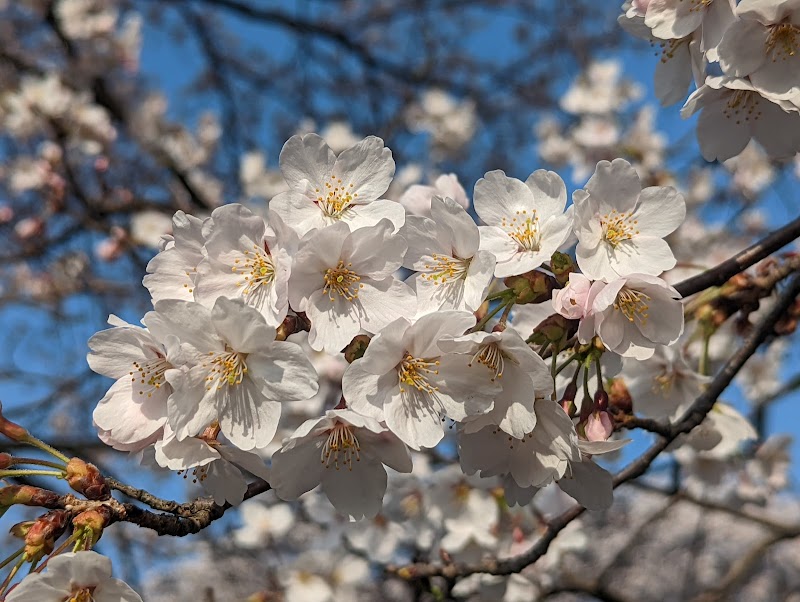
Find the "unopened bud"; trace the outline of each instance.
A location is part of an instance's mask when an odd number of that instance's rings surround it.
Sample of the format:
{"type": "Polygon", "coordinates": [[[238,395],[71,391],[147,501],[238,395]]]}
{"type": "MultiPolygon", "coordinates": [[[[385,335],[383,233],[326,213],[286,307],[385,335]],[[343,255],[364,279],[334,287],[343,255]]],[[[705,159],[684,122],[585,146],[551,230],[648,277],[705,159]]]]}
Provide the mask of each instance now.
{"type": "Polygon", "coordinates": [[[555,346],[560,350],[568,339],[576,333],[579,324],[579,320],[570,320],[558,314],[553,314],[541,322],[534,330],[532,341],[537,344],[543,344],[547,343],[555,346]]]}
{"type": "Polygon", "coordinates": [[[0,488],[0,509],[6,508],[15,505],[20,505],[46,507],[52,507],[58,503],[59,495],[54,492],[36,487],[27,485],[10,485],[5,487],[0,488]]]}
{"type": "Polygon", "coordinates": [[[594,411],[587,419],[584,429],[584,433],[589,441],[605,441],[610,437],[614,430],[613,423],[607,411],[594,411]]]}
{"type": "Polygon", "coordinates": [[[609,399],[609,404],[627,414],[632,412],[632,399],[623,379],[617,378],[612,380],[608,389],[609,399]]]}
{"type": "Polygon", "coordinates": [[[564,411],[570,418],[574,417],[577,412],[577,408],[574,402],[574,399],[562,399],[559,403],[564,411]]]}
{"type": "Polygon", "coordinates": [[[565,286],[569,280],[569,274],[576,271],[576,265],[569,255],[560,252],[556,252],[552,255],[550,264],[551,270],[555,276],[556,282],[562,286],[565,286]]]}
{"type": "Polygon", "coordinates": [[[291,335],[297,332],[304,330],[305,321],[300,316],[294,315],[287,315],[281,324],[276,328],[276,340],[280,341],[284,341],[291,335]]]}
{"type": "Polygon", "coordinates": [[[550,300],[552,296],[552,291],[557,287],[555,279],[549,275],[537,270],[533,270],[521,275],[511,276],[504,279],[504,284],[509,288],[514,291],[517,304],[541,303],[550,300]]]}
{"type": "Polygon", "coordinates": [[[12,456],[6,452],[2,452],[0,455],[0,469],[4,469],[8,468],[14,464],[14,460],[12,456]]]}
{"type": "Polygon", "coordinates": [[[594,399],[594,406],[596,410],[601,411],[607,411],[609,404],[609,396],[604,389],[599,389],[595,392],[594,399]]]}
{"type": "Polygon", "coordinates": [[[588,418],[594,410],[594,403],[591,397],[584,395],[581,406],[579,420],[580,424],[585,424],[588,418]]]}
{"type": "Polygon", "coordinates": [[[349,344],[343,349],[344,357],[348,363],[352,363],[356,360],[362,358],[370,343],[371,339],[368,335],[356,335],[349,344]]]}
{"type": "Polygon", "coordinates": [[[478,321],[482,320],[487,314],[489,310],[490,304],[488,301],[484,301],[480,306],[474,313],[477,322],[478,321]]]}
{"type": "Polygon", "coordinates": [[[0,432],[11,440],[24,443],[28,441],[31,436],[25,428],[7,419],[2,413],[2,403],[0,403],[0,432]]]}
{"type": "Polygon", "coordinates": [[[34,523],[27,531],[24,537],[25,541],[25,559],[31,562],[35,562],[39,560],[44,556],[52,552],[55,542],[64,532],[69,522],[69,512],[62,510],[55,510],[49,512],[38,519],[34,523]]]}
{"type": "Polygon", "coordinates": [[[72,489],[82,494],[91,500],[107,500],[110,496],[110,490],[102,475],[97,467],[78,458],[72,458],[66,466],[66,480],[72,489]]]}
{"type": "Polygon", "coordinates": [[[106,506],[99,506],[98,508],[82,512],[75,517],[72,522],[74,530],[84,542],[88,541],[89,547],[94,546],[102,535],[104,529],[111,521],[111,509],[106,506]]]}

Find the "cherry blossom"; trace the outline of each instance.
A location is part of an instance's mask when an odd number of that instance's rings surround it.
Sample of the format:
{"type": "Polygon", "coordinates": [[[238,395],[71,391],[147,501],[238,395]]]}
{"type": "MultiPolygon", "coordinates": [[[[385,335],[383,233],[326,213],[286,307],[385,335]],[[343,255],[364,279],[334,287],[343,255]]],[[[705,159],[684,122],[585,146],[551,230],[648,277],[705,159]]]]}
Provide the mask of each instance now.
{"type": "Polygon", "coordinates": [[[486,225],[480,228],[481,248],[494,254],[497,260],[495,275],[499,277],[521,274],[540,266],[569,239],[572,219],[571,212],[565,213],[566,199],[566,187],[560,177],[553,172],[538,170],[530,175],[526,182],[508,177],[500,170],[489,172],[476,183],[474,197],[475,210],[486,225]]]}
{"type": "Polygon", "coordinates": [[[463,187],[454,173],[439,175],[431,186],[427,186],[416,184],[410,186],[397,201],[404,206],[407,212],[416,215],[430,217],[431,211],[431,202],[434,197],[449,198],[466,210],[470,208],[470,202],[463,187]]]}
{"type": "Polygon", "coordinates": [[[270,206],[281,218],[301,236],[314,229],[320,229],[341,221],[351,229],[375,225],[382,219],[389,219],[396,228],[402,227],[406,213],[400,204],[379,198],[389,187],[395,168],[390,150],[384,147],[383,140],[374,136],[368,137],[336,156],[324,139],[314,133],[290,138],[283,147],[280,157],[281,170],[291,190],[272,198],[270,206]]]}
{"type": "Polygon", "coordinates": [[[610,280],[633,273],[656,275],[675,266],[676,261],[670,248],[663,238],[675,230],[685,219],[685,203],[682,196],[672,187],[650,187],[642,189],[640,179],[631,165],[622,158],[611,162],[601,161],[584,189],[574,192],[575,233],[578,239],[576,254],[578,264],[585,275],[592,279],[610,280]]]}
{"type": "Polygon", "coordinates": [[[570,462],[580,462],[581,457],[578,445],[578,438],[571,420],[556,402],[540,399],[535,401],[536,425],[533,431],[520,438],[513,437],[489,425],[474,434],[460,429],[458,440],[461,467],[467,475],[480,471],[480,477],[509,475],[519,488],[542,487],[563,477],[567,472],[570,462]]]}
{"type": "Polygon", "coordinates": [[[483,302],[492,279],[496,261],[491,253],[479,250],[480,238],[478,226],[460,205],[451,199],[435,197],[431,202],[431,218],[409,216],[402,231],[409,245],[403,265],[417,272],[409,278],[417,293],[418,311],[421,315],[442,309],[476,311],[483,302]]]}
{"type": "Polygon", "coordinates": [[[593,284],[589,294],[590,312],[581,322],[577,335],[582,343],[587,343],[595,333],[608,349],[624,357],[630,357],[642,360],[651,357],[658,345],[672,345],[680,336],[684,328],[683,309],[677,291],[662,280],[645,274],[634,274],[608,283],[598,281],[593,284]]]}
{"type": "Polygon", "coordinates": [[[375,420],[347,409],[329,410],[322,418],[312,418],[301,425],[279,451],[272,456],[271,483],[280,499],[293,500],[320,484],[324,493],[338,511],[355,519],[374,517],[380,510],[387,483],[385,465],[401,472],[410,472],[412,467],[411,459],[405,446],[397,437],[375,420]]]}
{"type": "Polygon", "coordinates": [[[726,29],[735,21],[734,10],[734,0],[651,0],[647,5],[644,16],[644,23],[651,28],[655,37],[665,39],[684,38],[701,28],[701,48],[712,62],[717,60],[717,48],[726,29]]]}
{"type": "Polygon", "coordinates": [[[266,325],[261,314],[241,301],[220,297],[211,310],[199,304],[176,300],[167,300],[156,303],[154,316],[150,323],[150,328],[169,332],[180,339],[186,363],[178,368],[166,371],[165,376],[174,389],[168,400],[169,422],[179,440],[199,433],[211,422],[219,420],[222,432],[234,445],[244,450],[264,447],[270,443],[276,431],[283,401],[310,399],[318,389],[315,369],[297,344],[275,340],[275,330],[266,325]]]}
{"type": "Polygon", "coordinates": [[[407,245],[402,237],[393,233],[393,224],[385,218],[372,227],[359,229],[351,233],[345,224],[336,224],[321,231],[309,233],[302,241],[295,257],[289,292],[292,308],[306,313],[311,322],[308,341],[312,349],[335,353],[343,349],[362,328],[368,332],[375,333],[392,321],[403,316],[414,316],[417,304],[415,296],[410,287],[392,275],[401,265],[407,245]]]}
{"type": "Polygon", "coordinates": [[[242,205],[232,204],[215,209],[211,217],[212,223],[205,241],[205,258],[197,265],[194,288],[194,299],[211,308],[218,297],[240,298],[260,312],[269,326],[277,327],[284,319],[288,311],[288,286],[292,259],[298,243],[295,233],[285,226],[276,213],[270,211],[269,224],[242,205]]]}
{"type": "MultiPolygon", "coordinates": [[[[117,380],[94,409],[93,420],[98,429],[104,432],[103,440],[114,448],[130,451],[142,449],[158,438],[167,419],[167,401],[172,392],[172,388],[165,378],[166,371],[173,368],[169,361],[165,341],[158,340],[145,328],[131,325],[113,315],[108,318],[112,328],[97,333],[91,337],[88,343],[91,351],[87,356],[88,365],[96,372],[117,380]]],[[[148,317],[152,317],[152,312],[142,320],[147,323],[148,317]]],[[[173,339],[172,346],[177,345],[177,339],[173,339]]]]}
{"type": "Polygon", "coordinates": [[[472,415],[482,414],[491,409],[494,397],[501,389],[487,372],[468,369],[469,356],[444,352],[438,343],[444,338],[462,336],[466,330],[475,325],[475,318],[470,313],[455,311],[442,311],[423,316],[413,324],[403,317],[391,323],[373,338],[363,357],[352,364],[344,374],[342,386],[345,399],[351,409],[385,422],[391,431],[413,449],[434,447],[444,436],[442,420],[446,418],[459,422],[472,415]]]}
{"type": "Polygon", "coordinates": [[[443,351],[466,354],[471,357],[469,368],[476,371],[487,370],[489,378],[495,380],[503,389],[495,398],[494,406],[488,413],[466,418],[462,428],[465,433],[473,433],[488,425],[496,425],[503,431],[519,439],[534,430],[536,423],[534,400],[548,397],[553,392],[553,381],[548,367],[542,358],[536,354],[513,328],[509,327],[500,332],[476,332],[452,339],[444,339],[438,344],[443,351]]]}
{"type": "Polygon", "coordinates": [[[800,41],[800,8],[795,3],[776,0],[743,0],[736,7],[737,20],[726,30],[718,49],[720,66],[727,75],[738,77],[748,77],[754,89],[771,98],[786,100],[800,94],[800,56],[798,52],[800,41]]]}
{"type": "Polygon", "coordinates": [[[112,568],[110,559],[92,551],[63,553],[48,560],[46,570],[40,573],[32,573],[25,577],[5,598],[6,602],[63,602],[67,600],[91,600],[95,602],[142,602],[142,598],[124,582],[112,577],[112,568]]]}
{"type": "Polygon", "coordinates": [[[678,346],[657,346],[654,355],[644,361],[632,358],[624,360],[626,386],[633,400],[635,411],[651,418],[679,417],[693,400],[702,392],[703,386],[712,379],[698,373],[689,366],[678,346]]]}
{"type": "Polygon", "coordinates": [[[592,311],[589,302],[590,291],[592,284],[591,280],[579,272],[574,272],[569,274],[569,279],[567,284],[564,288],[553,290],[552,306],[555,312],[569,319],[581,319],[592,311]]]}
{"type": "Polygon", "coordinates": [[[725,76],[708,76],[704,84],[689,97],[681,111],[681,115],[686,118],[700,111],[697,123],[697,135],[703,157],[708,161],[724,161],[739,154],[753,138],[766,150],[770,158],[790,158],[800,149],[800,108],[788,101],[762,95],[748,79],[725,76]]]}
{"type": "Polygon", "coordinates": [[[149,291],[154,303],[164,299],[180,299],[188,301],[194,301],[194,287],[197,266],[204,258],[204,245],[203,228],[211,225],[205,221],[178,210],[173,218],[173,235],[166,239],[164,249],[148,263],[146,275],[143,280],[143,284],[149,291]]]}
{"type": "Polygon", "coordinates": [[[241,470],[266,480],[272,476],[260,456],[217,441],[216,436],[220,428],[215,424],[206,429],[201,437],[188,437],[180,441],[171,430],[167,429],[163,438],[154,445],[155,461],[159,466],[176,471],[185,478],[191,477],[192,481],[200,484],[214,499],[217,504],[229,503],[235,505],[241,502],[247,490],[248,482],[241,470]]]}

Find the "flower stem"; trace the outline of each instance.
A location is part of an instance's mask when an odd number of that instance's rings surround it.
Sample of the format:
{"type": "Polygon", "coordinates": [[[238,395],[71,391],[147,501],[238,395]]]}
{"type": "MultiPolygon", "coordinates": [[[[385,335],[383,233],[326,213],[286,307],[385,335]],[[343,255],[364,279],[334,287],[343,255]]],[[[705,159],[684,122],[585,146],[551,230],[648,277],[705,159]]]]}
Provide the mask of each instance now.
{"type": "Polygon", "coordinates": [[[28,476],[54,476],[59,478],[63,478],[65,474],[63,469],[61,470],[43,470],[27,469],[15,470],[0,470],[0,478],[28,476]]]}
{"type": "Polygon", "coordinates": [[[66,464],[71,460],[65,455],[63,453],[44,442],[30,435],[25,442],[53,456],[66,464]]]}
{"type": "Polygon", "coordinates": [[[4,568],[8,564],[24,552],[24,545],[15,552],[0,562],[0,569],[4,568]]]}
{"type": "Polygon", "coordinates": [[[513,293],[512,289],[505,289],[491,294],[486,297],[486,301],[491,301],[497,299],[503,298],[509,296],[509,294],[513,293]]]}
{"type": "Polygon", "coordinates": [[[0,585],[0,596],[4,596],[3,595],[16,574],[19,570],[25,561],[25,557],[23,554],[11,570],[9,574],[0,585]]]}
{"type": "Polygon", "coordinates": [[[35,458],[26,458],[14,457],[11,462],[11,465],[34,465],[50,467],[58,470],[63,471],[65,467],[64,464],[49,461],[35,458]]]}
{"type": "Polygon", "coordinates": [[[478,332],[482,330],[491,318],[495,316],[500,310],[505,308],[509,304],[513,305],[514,302],[512,297],[512,299],[504,301],[500,303],[494,308],[487,313],[470,331],[471,332],[478,332]]]}

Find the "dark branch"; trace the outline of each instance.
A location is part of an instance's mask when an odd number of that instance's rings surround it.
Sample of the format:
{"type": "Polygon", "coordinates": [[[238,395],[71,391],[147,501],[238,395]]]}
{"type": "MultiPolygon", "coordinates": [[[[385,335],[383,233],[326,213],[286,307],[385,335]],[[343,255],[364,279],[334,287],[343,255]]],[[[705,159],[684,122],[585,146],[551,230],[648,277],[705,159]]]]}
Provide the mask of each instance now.
{"type": "Polygon", "coordinates": [[[678,283],[675,287],[684,298],[713,286],[723,285],[727,280],[770,255],[799,237],[800,237],[800,217],[781,228],[773,232],[758,242],[716,266],[697,275],[678,283]]]}

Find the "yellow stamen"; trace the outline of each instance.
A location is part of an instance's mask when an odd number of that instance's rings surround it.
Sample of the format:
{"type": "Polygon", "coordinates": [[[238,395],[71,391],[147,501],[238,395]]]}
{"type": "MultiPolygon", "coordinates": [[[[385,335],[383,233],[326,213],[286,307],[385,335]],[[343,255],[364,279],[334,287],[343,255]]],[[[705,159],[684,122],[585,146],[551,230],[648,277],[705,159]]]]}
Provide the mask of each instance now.
{"type": "Polygon", "coordinates": [[[513,240],[517,242],[520,251],[538,251],[540,248],[540,235],[538,227],[538,218],[536,210],[532,210],[529,215],[527,210],[516,211],[517,216],[512,218],[510,221],[504,217],[501,222],[501,226],[513,240]]]}
{"type": "Polygon", "coordinates": [[[401,363],[398,371],[400,383],[400,393],[405,392],[403,384],[423,392],[432,394],[438,391],[438,387],[432,386],[427,379],[432,375],[439,375],[439,370],[434,368],[440,365],[439,360],[434,360],[419,358],[415,358],[409,354],[407,354],[401,363]]]}
{"type": "Polygon", "coordinates": [[[330,431],[321,453],[321,461],[327,469],[331,464],[331,459],[336,470],[340,470],[340,453],[342,456],[341,465],[346,466],[352,471],[353,461],[360,462],[360,446],[351,426],[346,424],[338,423],[330,431]]]}
{"type": "Polygon", "coordinates": [[[352,265],[351,263],[345,264],[341,259],[335,268],[328,268],[325,273],[324,278],[325,285],[322,291],[328,295],[331,302],[335,300],[334,293],[348,301],[354,301],[358,296],[358,290],[364,286],[358,282],[362,279],[356,273],[349,269],[352,265]]]}
{"type": "Polygon", "coordinates": [[[648,302],[652,299],[648,295],[640,291],[623,288],[618,294],[615,302],[613,305],[614,309],[621,311],[626,318],[631,322],[638,321],[641,326],[646,324],[649,316],[648,312],[649,308],[648,302]]]}
{"type": "Polygon", "coordinates": [[[604,214],[600,220],[603,238],[614,248],[623,241],[630,240],[636,235],[641,234],[637,228],[638,224],[638,220],[632,219],[633,212],[619,212],[615,209],[608,213],[604,214]]]}

